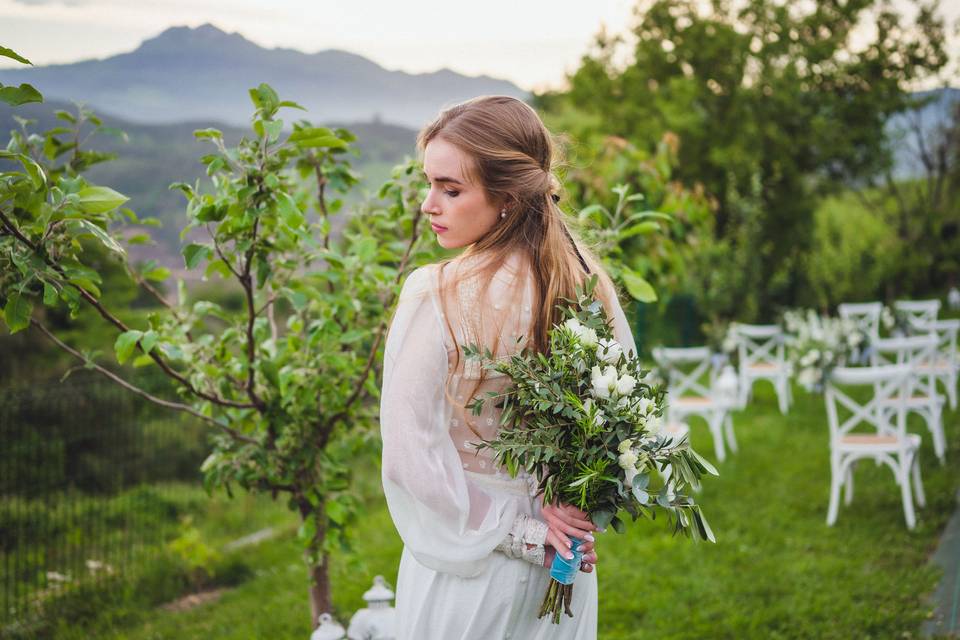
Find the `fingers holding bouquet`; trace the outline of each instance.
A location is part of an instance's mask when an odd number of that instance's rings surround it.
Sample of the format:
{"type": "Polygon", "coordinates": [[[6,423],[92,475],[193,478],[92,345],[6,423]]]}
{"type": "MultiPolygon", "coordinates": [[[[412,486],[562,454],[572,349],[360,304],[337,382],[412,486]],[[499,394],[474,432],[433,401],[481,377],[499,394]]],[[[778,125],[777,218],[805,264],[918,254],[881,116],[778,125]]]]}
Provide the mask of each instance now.
{"type": "Polygon", "coordinates": [[[594,539],[591,532],[599,529],[589,519],[589,515],[571,504],[549,504],[543,505],[542,510],[544,517],[549,527],[548,538],[549,542],[551,534],[557,542],[554,546],[559,549],[564,557],[568,557],[571,550],[571,537],[593,544],[594,539]]]}
{"type": "MultiPolygon", "coordinates": [[[[597,554],[594,547],[594,542],[582,542],[577,549],[583,553],[579,570],[585,573],[589,573],[593,571],[593,567],[598,561],[597,554]]],[[[545,546],[545,552],[544,567],[551,567],[558,547],[554,546],[554,542],[556,542],[556,538],[551,539],[551,533],[548,532],[547,540],[545,546]]]]}

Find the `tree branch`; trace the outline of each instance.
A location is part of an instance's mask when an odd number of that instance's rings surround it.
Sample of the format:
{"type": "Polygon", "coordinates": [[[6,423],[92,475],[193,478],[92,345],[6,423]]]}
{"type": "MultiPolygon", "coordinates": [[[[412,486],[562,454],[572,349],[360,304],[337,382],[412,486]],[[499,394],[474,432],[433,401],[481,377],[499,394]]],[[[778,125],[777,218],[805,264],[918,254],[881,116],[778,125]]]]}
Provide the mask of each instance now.
{"type": "MultiPolygon", "coordinates": [[[[121,331],[125,332],[131,330],[121,320],[112,314],[90,293],[82,287],[70,282],[62,268],[54,262],[28,239],[20,231],[0,209],[0,222],[9,233],[14,236],[60,275],[66,283],[75,288],[86,302],[96,309],[101,316],[111,324],[121,331]]],[[[251,404],[232,401],[202,391],[198,389],[180,373],[173,370],[170,366],[154,349],[148,354],[163,371],[182,385],[191,393],[201,398],[222,406],[237,408],[255,408],[251,404]]],[[[143,351],[142,347],[138,341],[137,346],[143,351]]]]}
{"type": "Polygon", "coordinates": [[[257,394],[255,390],[255,370],[256,346],[253,333],[255,321],[257,315],[255,306],[251,273],[252,263],[259,223],[259,219],[254,222],[250,247],[246,252],[244,268],[239,280],[244,289],[247,309],[247,321],[246,334],[248,366],[248,372],[246,386],[247,395],[260,413],[264,412],[266,407],[263,401],[257,394]]]}
{"type": "MultiPolygon", "coordinates": [[[[324,447],[336,423],[346,417],[351,406],[358,400],[365,389],[365,383],[374,364],[380,344],[388,327],[388,319],[385,315],[377,329],[375,339],[362,373],[359,377],[354,389],[339,411],[326,421],[320,430],[320,448],[324,447]]],[[[403,277],[413,249],[417,241],[419,224],[422,213],[417,209],[413,219],[412,234],[398,268],[394,284],[398,284],[403,277]]],[[[381,300],[385,309],[391,309],[397,295],[392,291],[386,298],[381,300]]]]}
{"type": "Polygon", "coordinates": [[[159,406],[187,413],[223,430],[235,440],[252,444],[260,444],[257,440],[244,435],[187,405],[159,398],[132,384],[100,365],[90,360],[82,354],[60,340],[42,324],[31,318],[30,323],[39,330],[50,340],[60,348],[72,355],[123,388],[159,406]]]}

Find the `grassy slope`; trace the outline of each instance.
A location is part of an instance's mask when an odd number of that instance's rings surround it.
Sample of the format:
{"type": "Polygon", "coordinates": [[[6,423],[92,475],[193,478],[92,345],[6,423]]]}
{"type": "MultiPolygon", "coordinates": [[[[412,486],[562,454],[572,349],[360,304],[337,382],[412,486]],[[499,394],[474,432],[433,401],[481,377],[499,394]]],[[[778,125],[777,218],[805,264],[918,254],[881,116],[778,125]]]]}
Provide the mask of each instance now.
{"type": "MultiPolygon", "coordinates": [[[[898,492],[888,469],[864,461],[857,470],[857,494],[851,507],[843,508],[835,528],[824,526],[829,476],[826,423],[822,398],[797,392],[797,405],[786,418],[778,415],[770,388],[760,383],[754,405],[735,419],[742,452],[720,466],[721,478],[711,480],[700,496],[718,538],[718,545],[696,544],[665,532],[662,522],[633,524],[623,536],[610,531],[599,538],[601,595],[600,638],[608,640],[651,638],[887,638],[914,636],[928,611],[924,596],[934,588],[938,574],[926,563],[955,504],[956,474],[935,463],[924,428],[923,470],[929,506],[919,511],[919,526],[913,533],[905,529],[898,492]]],[[[305,576],[290,521],[286,535],[246,551],[256,576],[216,602],[183,613],[151,612],[140,627],[99,634],[106,638],[308,638],[305,576]]],[[[401,546],[382,503],[374,501],[358,537],[363,566],[336,557],[332,577],[339,620],[346,624],[351,613],[363,605],[361,595],[377,572],[394,581],[401,546]]],[[[946,415],[951,465],[956,463],[958,434],[958,413],[946,415]]],[[[703,452],[712,451],[704,429],[695,426],[694,445],[703,452]]],[[[210,528],[224,512],[200,525],[210,528]]]]}

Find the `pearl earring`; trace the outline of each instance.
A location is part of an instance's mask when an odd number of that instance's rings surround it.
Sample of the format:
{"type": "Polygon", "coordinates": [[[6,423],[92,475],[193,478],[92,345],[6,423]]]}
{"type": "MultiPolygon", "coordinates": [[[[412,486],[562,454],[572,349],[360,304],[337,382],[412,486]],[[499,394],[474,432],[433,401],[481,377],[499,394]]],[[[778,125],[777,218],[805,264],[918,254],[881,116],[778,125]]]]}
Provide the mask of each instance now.
{"type": "Polygon", "coordinates": [[[502,209],[500,215],[501,218],[505,218],[506,216],[506,209],[502,209]]]}

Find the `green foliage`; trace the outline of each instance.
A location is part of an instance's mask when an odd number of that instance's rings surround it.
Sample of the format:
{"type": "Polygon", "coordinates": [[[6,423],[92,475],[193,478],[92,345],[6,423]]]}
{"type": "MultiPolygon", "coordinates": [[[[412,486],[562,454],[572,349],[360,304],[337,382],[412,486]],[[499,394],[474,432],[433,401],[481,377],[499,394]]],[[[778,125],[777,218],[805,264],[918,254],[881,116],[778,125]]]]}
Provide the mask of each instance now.
{"type": "MultiPolygon", "coordinates": [[[[17,132],[4,155],[19,162],[23,170],[0,173],[0,262],[4,267],[0,295],[9,329],[17,331],[32,322],[48,337],[41,308],[54,313],[65,305],[72,316],[89,306],[115,330],[112,341],[118,362],[153,367],[172,381],[185,403],[153,397],[155,401],[198,417],[222,433],[213,439],[213,451],[202,465],[207,489],[240,487],[290,495],[287,505],[302,517],[301,535],[311,565],[324,564],[330,552],[349,549],[349,528],[356,518],[357,498],[352,494],[353,458],[374,446],[376,367],[388,310],[411,257],[422,255],[420,215],[411,216],[423,185],[410,163],[380,190],[385,203],[368,205],[362,221],[349,224],[335,238],[331,218],[342,209],[343,197],[358,181],[346,158],[356,138],[348,130],[320,128],[299,120],[286,138],[278,110],[298,106],[280,99],[268,85],[261,85],[250,92],[255,109],[252,137],[229,149],[216,130],[199,130],[196,137],[212,142],[217,151],[202,157],[212,188],[180,183],[172,185],[186,196],[188,224],[181,233],[206,232],[211,242],[188,244],[184,251],[185,264],[240,290],[243,303],[231,309],[209,299],[190,299],[179,281],[177,301],[165,298],[147,282],[162,282],[167,272],[150,263],[138,270],[127,262],[120,238],[124,225],[142,223],[133,211],[119,209],[127,198],[110,189],[88,183],[80,173],[109,156],[83,150],[57,136],[77,133],[84,122],[102,123],[88,110],[58,114],[71,127],[58,127],[40,136],[17,132]],[[121,261],[131,278],[164,306],[132,326],[104,305],[103,277],[87,247],[92,242],[121,261]]],[[[92,355],[58,343],[90,368],[107,371],[92,355]]],[[[327,584],[313,585],[314,606],[329,596],[327,584]]]]}
{"type": "Polygon", "coordinates": [[[807,285],[801,267],[813,241],[813,213],[819,193],[877,174],[890,165],[884,126],[889,116],[909,106],[907,92],[916,81],[933,76],[946,64],[942,22],[936,15],[936,2],[922,4],[912,20],[882,1],[798,5],[770,0],[753,0],[735,5],[727,2],[694,3],[683,0],[645,0],[638,3],[637,20],[628,37],[599,34],[595,49],[570,77],[570,90],[538,97],[538,105],[559,117],[587,115],[586,128],[622,137],[642,147],[670,132],[679,137],[676,179],[688,185],[701,185],[716,202],[715,247],[706,246],[701,263],[692,266],[701,282],[694,289],[704,308],[727,317],[741,305],[747,309],[745,321],[760,319],[778,305],[792,304],[807,285]],[[868,22],[874,28],[865,43],[853,37],[868,22]]]}
{"type": "MultiPolygon", "coordinates": [[[[24,83],[16,87],[0,85],[0,101],[12,106],[17,106],[32,102],[42,102],[44,97],[32,86],[24,83]]],[[[0,46],[0,57],[5,57],[19,62],[23,64],[32,65],[30,61],[8,48],[0,46]]]]}
{"type": "Polygon", "coordinates": [[[553,127],[570,131],[579,143],[571,147],[570,166],[564,174],[564,186],[576,215],[574,223],[584,238],[604,260],[604,266],[615,282],[622,283],[632,298],[644,303],[669,302],[673,294],[682,288],[689,277],[688,264],[712,236],[714,217],[708,201],[698,189],[687,189],[672,179],[677,160],[675,137],[666,135],[651,153],[621,138],[592,130],[578,112],[575,117],[563,114],[547,118],[553,127]]]}

